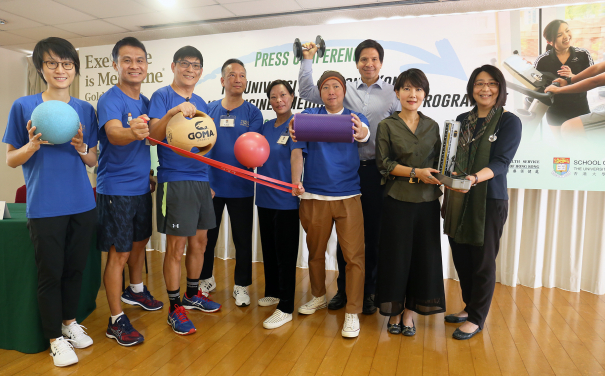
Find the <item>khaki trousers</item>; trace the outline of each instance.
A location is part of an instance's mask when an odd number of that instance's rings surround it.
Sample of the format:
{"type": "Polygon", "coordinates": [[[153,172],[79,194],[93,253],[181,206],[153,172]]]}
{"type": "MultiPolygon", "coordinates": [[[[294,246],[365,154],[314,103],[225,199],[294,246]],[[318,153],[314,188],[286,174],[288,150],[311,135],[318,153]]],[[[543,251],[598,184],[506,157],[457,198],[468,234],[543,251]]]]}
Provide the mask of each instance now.
{"type": "Polygon", "coordinates": [[[365,275],[365,253],[363,216],[360,195],[348,199],[333,201],[326,201],[310,199],[301,200],[299,212],[302,225],[307,234],[307,246],[309,250],[309,272],[313,297],[320,297],[326,294],[325,277],[325,253],[334,222],[335,223],[338,240],[341,246],[346,265],[346,292],[347,298],[346,313],[362,313],[365,275]]]}

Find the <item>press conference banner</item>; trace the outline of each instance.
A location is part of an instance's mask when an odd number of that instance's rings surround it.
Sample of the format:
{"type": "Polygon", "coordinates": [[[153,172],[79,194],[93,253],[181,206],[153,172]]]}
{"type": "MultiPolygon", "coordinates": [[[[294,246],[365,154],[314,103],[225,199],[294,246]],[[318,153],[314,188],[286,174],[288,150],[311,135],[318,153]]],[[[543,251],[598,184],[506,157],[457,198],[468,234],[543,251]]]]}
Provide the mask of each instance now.
{"type": "MultiPolygon", "coordinates": [[[[519,18],[519,11],[380,20],[313,26],[306,26],[149,41],[144,42],[147,49],[149,65],[147,77],[142,86],[142,93],[150,99],[154,91],[172,82],[171,62],[174,52],[182,46],[191,45],[199,49],[204,57],[203,75],[194,91],[208,102],[220,100],[224,95],[220,80],[220,68],[228,58],[238,58],[246,64],[248,82],[244,99],[254,104],[262,111],[265,121],[275,117],[265,92],[268,83],[276,78],[291,81],[297,96],[300,62],[293,56],[292,43],[296,37],[304,41],[314,41],[318,33],[326,40],[327,49],[323,58],[316,56],[313,63],[313,76],[315,80],[326,70],[338,70],[350,81],[359,79],[354,57],[354,49],[362,41],[369,38],[379,41],[386,51],[381,72],[383,80],[392,84],[400,72],[410,68],[423,69],[430,82],[430,94],[425,98],[421,111],[438,122],[443,128],[443,122],[471,109],[466,92],[467,80],[474,68],[484,64],[495,64],[501,68],[509,82],[519,83],[503,66],[502,62],[510,56],[515,48],[523,44],[518,31],[511,28],[519,23],[510,21],[519,18]]],[[[508,178],[509,188],[588,190],[605,190],[605,154],[598,147],[605,138],[605,129],[591,132],[590,137],[571,141],[556,139],[546,123],[536,125],[535,118],[530,125],[525,119],[522,143],[509,169],[508,178]]],[[[111,52],[113,45],[80,48],[81,69],[80,98],[96,106],[99,97],[117,82],[117,73],[112,66],[111,52]]],[[[507,110],[515,112],[524,106],[525,96],[509,89],[507,110]]],[[[292,105],[295,113],[316,105],[297,97],[292,105]]],[[[591,108],[599,104],[592,100],[591,108]]]]}

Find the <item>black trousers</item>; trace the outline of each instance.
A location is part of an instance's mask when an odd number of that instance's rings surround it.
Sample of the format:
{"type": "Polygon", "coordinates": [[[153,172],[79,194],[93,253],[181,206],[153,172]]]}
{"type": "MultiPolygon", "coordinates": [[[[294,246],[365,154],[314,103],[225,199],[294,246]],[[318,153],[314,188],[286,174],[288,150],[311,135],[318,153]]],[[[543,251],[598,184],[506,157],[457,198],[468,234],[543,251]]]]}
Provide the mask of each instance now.
{"type": "Polygon", "coordinates": [[[236,198],[224,198],[214,196],[213,203],[216,221],[217,226],[213,229],[208,230],[208,241],[204,257],[204,263],[200,279],[206,279],[211,278],[213,274],[213,270],[215,249],[219,233],[223,212],[226,204],[229,214],[232,231],[232,236],[236,251],[236,264],[234,274],[234,280],[236,285],[243,286],[249,286],[252,281],[252,239],[253,217],[254,197],[236,198]]]}
{"type": "Polygon", "coordinates": [[[296,278],[296,264],[298,256],[300,226],[298,209],[292,210],[280,210],[258,207],[259,225],[264,265],[265,285],[265,296],[279,298],[278,309],[285,313],[293,313],[294,305],[296,278]]]}
{"type": "Polygon", "coordinates": [[[465,310],[468,314],[468,320],[482,328],[488,314],[494,291],[496,279],[496,259],[499,249],[499,244],[503,229],[508,213],[508,200],[487,199],[484,238],[483,246],[474,246],[456,243],[452,238],[448,237],[452,251],[453,260],[459,277],[463,300],[466,306],[465,310]]]}
{"type": "MultiPolygon", "coordinates": [[[[375,293],[376,285],[378,246],[384,187],[381,184],[381,177],[376,162],[372,161],[366,165],[363,161],[359,168],[358,173],[360,177],[361,193],[361,201],[364,220],[365,254],[365,274],[364,295],[366,296],[375,293]]],[[[339,242],[337,245],[337,261],[339,272],[337,279],[338,290],[342,292],[346,291],[346,274],[345,269],[347,264],[343,256],[339,242]]]]}
{"type": "Polygon", "coordinates": [[[38,301],[44,338],[51,339],[62,336],[61,326],[63,320],[70,320],[76,318],[81,288],[83,270],[85,269],[93,235],[96,230],[97,216],[96,208],[83,213],[54,217],[28,219],[27,223],[31,239],[34,247],[38,278],[38,301]]]}
{"type": "Polygon", "coordinates": [[[380,232],[377,286],[375,304],[384,316],[397,316],[406,308],[422,315],[429,315],[445,312],[446,303],[444,290],[441,248],[440,207],[439,200],[417,203],[400,201],[388,196],[384,200],[381,233],[380,232]]]}

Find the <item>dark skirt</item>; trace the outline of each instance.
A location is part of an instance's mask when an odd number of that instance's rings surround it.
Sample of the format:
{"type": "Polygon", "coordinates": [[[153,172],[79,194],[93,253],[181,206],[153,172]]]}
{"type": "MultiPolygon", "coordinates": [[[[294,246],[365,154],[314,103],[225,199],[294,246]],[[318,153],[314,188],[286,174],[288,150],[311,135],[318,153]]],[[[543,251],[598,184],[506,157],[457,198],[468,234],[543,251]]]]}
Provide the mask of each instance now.
{"type": "Polygon", "coordinates": [[[422,315],[430,315],[445,312],[445,299],[441,250],[440,209],[439,200],[421,203],[413,203],[401,201],[387,196],[383,202],[381,228],[379,244],[377,283],[375,303],[383,316],[395,316],[401,314],[405,308],[422,315]]]}

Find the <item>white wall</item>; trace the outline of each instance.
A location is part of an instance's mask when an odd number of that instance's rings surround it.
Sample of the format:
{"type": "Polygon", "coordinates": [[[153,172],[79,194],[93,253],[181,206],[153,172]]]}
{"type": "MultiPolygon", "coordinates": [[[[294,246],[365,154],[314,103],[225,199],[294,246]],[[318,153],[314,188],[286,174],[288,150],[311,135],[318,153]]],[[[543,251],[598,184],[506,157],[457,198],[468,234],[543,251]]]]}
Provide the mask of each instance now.
{"type": "MultiPolygon", "coordinates": [[[[20,97],[26,95],[27,89],[27,60],[24,54],[1,48],[0,49],[0,139],[3,137],[5,130],[10,109],[13,102],[20,97]]],[[[6,144],[0,143],[0,201],[14,202],[16,189],[24,184],[24,180],[21,167],[15,169],[11,168],[6,165],[6,144]]]]}

